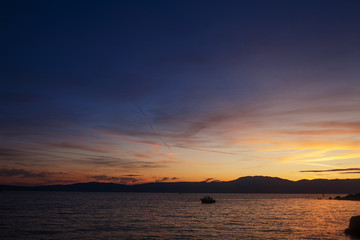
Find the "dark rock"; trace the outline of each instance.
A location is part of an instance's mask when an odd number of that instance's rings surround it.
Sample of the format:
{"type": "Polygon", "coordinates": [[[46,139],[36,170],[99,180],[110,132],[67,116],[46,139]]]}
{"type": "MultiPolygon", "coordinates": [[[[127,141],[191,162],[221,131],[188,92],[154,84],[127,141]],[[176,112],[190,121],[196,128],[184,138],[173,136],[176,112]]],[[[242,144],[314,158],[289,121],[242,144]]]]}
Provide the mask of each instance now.
{"type": "Polygon", "coordinates": [[[357,194],[350,194],[342,198],[342,200],[355,200],[359,201],[360,199],[360,193],[355,193],[357,194]]]}
{"type": "Polygon", "coordinates": [[[340,200],[349,200],[360,201],[360,193],[355,193],[357,194],[348,194],[348,195],[344,197],[337,196],[333,199],[340,200]]]}
{"type": "Polygon", "coordinates": [[[348,227],[345,231],[345,234],[353,235],[358,236],[360,236],[360,216],[354,216],[350,218],[349,229],[348,227]]]}

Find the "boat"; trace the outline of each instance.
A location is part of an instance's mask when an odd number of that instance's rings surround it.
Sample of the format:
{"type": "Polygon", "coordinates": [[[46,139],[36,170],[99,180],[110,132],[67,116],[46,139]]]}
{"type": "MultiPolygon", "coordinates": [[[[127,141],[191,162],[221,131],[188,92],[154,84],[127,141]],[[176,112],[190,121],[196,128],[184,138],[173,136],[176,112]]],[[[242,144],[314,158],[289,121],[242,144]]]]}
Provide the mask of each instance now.
{"type": "Polygon", "coordinates": [[[206,197],[201,198],[201,202],[204,203],[215,203],[216,201],[216,200],[209,196],[204,196],[206,197]]]}

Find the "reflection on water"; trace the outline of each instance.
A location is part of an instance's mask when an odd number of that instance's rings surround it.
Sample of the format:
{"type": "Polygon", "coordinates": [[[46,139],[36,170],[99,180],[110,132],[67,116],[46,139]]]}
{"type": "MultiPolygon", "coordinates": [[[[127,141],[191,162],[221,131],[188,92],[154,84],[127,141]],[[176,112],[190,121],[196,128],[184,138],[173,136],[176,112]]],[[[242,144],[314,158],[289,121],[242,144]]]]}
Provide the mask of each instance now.
{"type": "Polygon", "coordinates": [[[138,193],[78,193],[56,192],[0,192],[0,239],[12,239],[333,239],[352,239],[345,236],[343,232],[348,225],[350,217],[354,215],[360,215],[360,202],[328,200],[318,200],[319,195],[251,194],[212,194],[218,203],[209,205],[200,203],[201,194],[160,194],[138,193]]]}

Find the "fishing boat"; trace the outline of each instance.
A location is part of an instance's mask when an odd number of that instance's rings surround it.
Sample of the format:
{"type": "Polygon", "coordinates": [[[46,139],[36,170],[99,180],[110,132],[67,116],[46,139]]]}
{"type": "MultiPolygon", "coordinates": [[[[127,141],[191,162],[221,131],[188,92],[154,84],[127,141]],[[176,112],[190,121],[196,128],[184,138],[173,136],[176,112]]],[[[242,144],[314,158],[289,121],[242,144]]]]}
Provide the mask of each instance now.
{"type": "Polygon", "coordinates": [[[206,197],[201,198],[201,202],[204,203],[215,203],[216,201],[216,200],[209,196],[204,196],[206,197]]]}

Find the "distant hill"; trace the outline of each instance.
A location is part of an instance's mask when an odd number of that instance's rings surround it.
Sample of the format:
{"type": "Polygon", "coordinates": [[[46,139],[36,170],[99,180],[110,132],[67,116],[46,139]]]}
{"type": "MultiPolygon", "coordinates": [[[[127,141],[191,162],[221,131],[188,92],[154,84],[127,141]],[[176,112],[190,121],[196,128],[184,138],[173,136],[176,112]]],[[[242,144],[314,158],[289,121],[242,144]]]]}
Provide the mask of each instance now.
{"type": "Polygon", "coordinates": [[[360,192],[360,179],[338,179],[330,180],[324,179],[306,180],[292,181],[280,178],[259,176],[242,177],[232,181],[216,182],[176,182],[168,183],[164,182],[158,183],[151,183],[132,185],[127,185],[112,183],[101,183],[97,182],[81,183],[66,185],[50,185],[30,187],[20,186],[0,185],[0,190],[23,191],[67,191],[90,192],[144,192],[189,193],[356,193],[360,192]]]}

